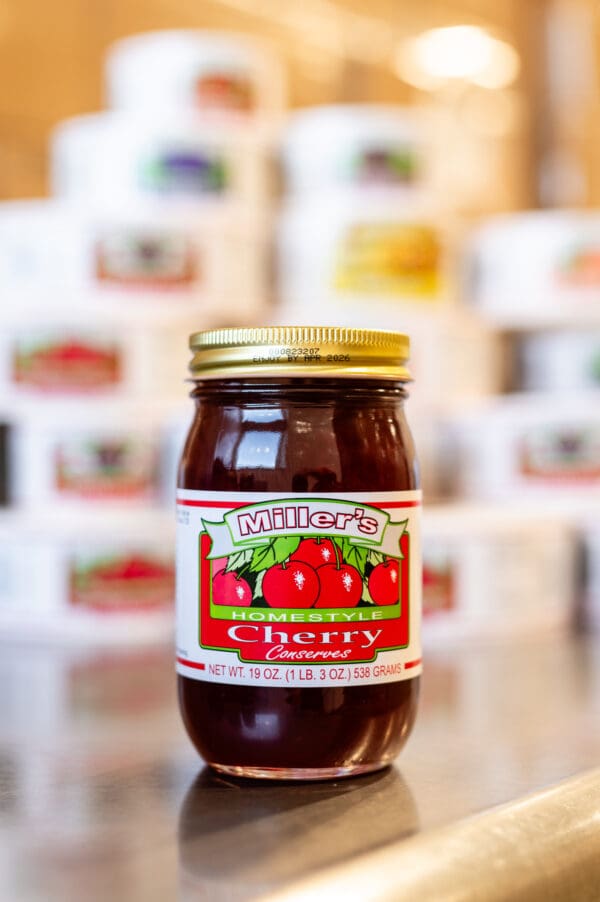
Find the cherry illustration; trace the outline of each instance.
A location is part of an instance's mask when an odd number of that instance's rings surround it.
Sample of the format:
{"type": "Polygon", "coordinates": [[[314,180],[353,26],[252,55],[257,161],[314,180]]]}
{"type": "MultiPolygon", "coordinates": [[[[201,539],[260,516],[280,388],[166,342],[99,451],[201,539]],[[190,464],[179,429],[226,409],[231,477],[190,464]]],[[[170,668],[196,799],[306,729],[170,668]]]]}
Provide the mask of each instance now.
{"type": "Polygon", "coordinates": [[[315,606],[322,608],[338,608],[353,607],[357,605],[362,596],[363,584],[362,578],[358,570],[351,565],[332,563],[319,568],[319,578],[321,585],[321,590],[315,606]]]}
{"type": "Polygon", "coordinates": [[[214,575],[212,583],[213,589],[213,601],[218,604],[234,606],[250,606],[252,601],[252,591],[247,581],[240,577],[234,572],[225,572],[225,570],[221,570],[214,575]]]}
{"type": "Polygon", "coordinates": [[[376,604],[381,605],[388,605],[397,604],[399,600],[399,568],[398,561],[393,559],[389,559],[377,565],[372,571],[368,579],[368,587],[371,597],[376,604]]]}
{"type": "Polygon", "coordinates": [[[311,538],[307,538],[302,540],[295,552],[290,555],[290,561],[300,561],[308,564],[316,569],[327,564],[336,562],[336,552],[334,548],[334,544],[331,539],[311,538]]]}
{"type": "Polygon", "coordinates": [[[318,571],[321,588],[315,607],[335,608],[352,607],[356,606],[362,597],[363,581],[360,572],[354,567],[343,562],[340,550],[337,545],[333,544],[335,559],[332,563],[321,566],[318,571]]]}
{"type": "Polygon", "coordinates": [[[319,578],[314,568],[307,564],[299,561],[291,561],[287,564],[280,564],[274,565],[266,571],[263,578],[262,589],[264,598],[271,607],[297,608],[311,608],[319,595],[319,578]]]}

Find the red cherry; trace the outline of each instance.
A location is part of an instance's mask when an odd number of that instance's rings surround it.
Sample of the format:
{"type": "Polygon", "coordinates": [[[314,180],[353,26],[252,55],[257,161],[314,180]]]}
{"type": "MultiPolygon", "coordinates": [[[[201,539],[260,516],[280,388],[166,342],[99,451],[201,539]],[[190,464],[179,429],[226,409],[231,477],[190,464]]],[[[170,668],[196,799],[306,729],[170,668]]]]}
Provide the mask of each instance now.
{"type": "Polygon", "coordinates": [[[338,568],[336,564],[332,563],[319,568],[319,578],[321,585],[321,590],[315,607],[326,608],[340,608],[356,606],[361,599],[363,587],[362,577],[357,569],[345,563],[338,568]]]}
{"type": "Polygon", "coordinates": [[[234,571],[226,573],[224,569],[214,575],[212,583],[213,589],[213,601],[217,604],[233,606],[250,606],[252,601],[252,591],[247,581],[240,577],[234,571]]]}
{"type": "Polygon", "coordinates": [[[271,607],[292,608],[307,608],[312,607],[319,593],[319,578],[314,568],[305,563],[291,560],[287,565],[280,564],[272,566],[265,572],[262,585],[262,590],[264,598],[271,607]]]}
{"type": "Polygon", "coordinates": [[[399,603],[399,568],[398,561],[392,559],[388,559],[375,567],[369,576],[368,581],[368,587],[371,597],[376,604],[381,605],[390,605],[399,603]]]}
{"type": "Polygon", "coordinates": [[[316,539],[311,538],[302,540],[295,552],[290,555],[290,561],[300,561],[308,564],[316,569],[327,564],[336,563],[336,552],[333,542],[329,539],[321,539],[318,543],[316,539]]]}

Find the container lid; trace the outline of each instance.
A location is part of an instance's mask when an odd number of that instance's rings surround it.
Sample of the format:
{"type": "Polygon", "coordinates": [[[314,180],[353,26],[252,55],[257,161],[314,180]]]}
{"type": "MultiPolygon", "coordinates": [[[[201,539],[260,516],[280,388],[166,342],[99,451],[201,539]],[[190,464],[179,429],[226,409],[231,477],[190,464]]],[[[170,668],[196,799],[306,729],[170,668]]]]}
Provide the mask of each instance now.
{"type": "Polygon", "coordinates": [[[408,336],[396,332],[325,326],[310,326],[292,327],[280,327],[216,329],[192,334],[189,342],[193,355],[190,365],[192,379],[213,379],[251,377],[305,377],[372,378],[406,382],[412,379],[406,364],[409,358],[410,343],[408,336]]]}

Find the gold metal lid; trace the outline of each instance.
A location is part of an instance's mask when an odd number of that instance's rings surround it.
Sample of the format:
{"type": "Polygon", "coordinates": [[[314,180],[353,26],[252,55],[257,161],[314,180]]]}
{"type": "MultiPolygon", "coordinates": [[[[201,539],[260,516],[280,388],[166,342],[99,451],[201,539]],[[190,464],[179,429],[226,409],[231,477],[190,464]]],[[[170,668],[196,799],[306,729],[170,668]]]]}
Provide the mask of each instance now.
{"type": "Polygon", "coordinates": [[[337,327],[313,326],[295,327],[234,328],[218,329],[195,333],[190,336],[189,345],[193,355],[189,368],[193,379],[209,379],[243,377],[311,377],[372,378],[401,381],[411,381],[411,375],[406,365],[409,358],[410,343],[408,336],[395,332],[337,327]]]}

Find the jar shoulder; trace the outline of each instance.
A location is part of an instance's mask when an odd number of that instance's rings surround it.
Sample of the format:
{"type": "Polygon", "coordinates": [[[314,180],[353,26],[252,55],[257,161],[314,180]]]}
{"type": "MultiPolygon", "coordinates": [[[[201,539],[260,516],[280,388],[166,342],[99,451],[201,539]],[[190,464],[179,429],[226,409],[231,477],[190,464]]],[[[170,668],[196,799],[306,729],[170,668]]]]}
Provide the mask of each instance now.
{"type": "Polygon", "coordinates": [[[185,444],[179,471],[179,487],[199,490],[325,492],[330,491],[398,491],[418,488],[418,474],[413,441],[401,404],[353,405],[344,402],[332,405],[282,404],[278,406],[198,404],[197,411],[185,444]]]}

